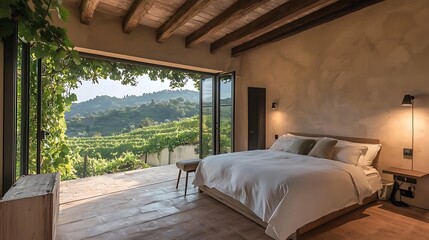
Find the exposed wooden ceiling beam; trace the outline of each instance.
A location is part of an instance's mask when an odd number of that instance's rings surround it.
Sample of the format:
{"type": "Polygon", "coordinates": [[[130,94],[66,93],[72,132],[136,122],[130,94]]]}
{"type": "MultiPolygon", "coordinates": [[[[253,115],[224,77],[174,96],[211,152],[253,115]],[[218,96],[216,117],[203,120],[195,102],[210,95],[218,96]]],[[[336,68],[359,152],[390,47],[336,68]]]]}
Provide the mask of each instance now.
{"type": "Polygon", "coordinates": [[[317,11],[296,20],[292,22],[267,33],[231,49],[232,56],[236,56],[255,48],[278,40],[283,39],[314,27],[333,20],[374,4],[384,1],[385,0],[341,0],[317,11]]]}
{"type": "Polygon", "coordinates": [[[290,0],[253,21],[237,30],[219,39],[211,44],[210,49],[212,53],[222,48],[226,48],[236,46],[282,26],[298,18],[311,13],[339,0],[290,0]]]}
{"type": "Polygon", "coordinates": [[[270,0],[238,0],[223,12],[211,20],[206,24],[191,34],[186,38],[186,47],[190,47],[203,41],[206,37],[215,32],[219,30],[231,22],[240,18],[244,16],[263,4],[270,0]]]}
{"type": "Polygon", "coordinates": [[[91,21],[95,10],[100,0],[82,0],[81,5],[80,3],[81,18],[81,22],[88,25],[91,21]]]}
{"type": "Polygon", "coordinates": [[[127,14],[124,20],[123,25],[123,32],[125,33],[129,33],[136,28],[143,17],[150,9],[153,5],[155,1],[156,0],[135,0],[133,4],[127,14]]]}
{"type": "Polygon", "coordinates": [[[207,7],[207,5],[213,0],[187,0],[177,11],[176,13],[157,30],[157,41],[162,42],[171,36],[174,32],[174,31],[185,24],[194,17],[201,11],[207,7]]]}

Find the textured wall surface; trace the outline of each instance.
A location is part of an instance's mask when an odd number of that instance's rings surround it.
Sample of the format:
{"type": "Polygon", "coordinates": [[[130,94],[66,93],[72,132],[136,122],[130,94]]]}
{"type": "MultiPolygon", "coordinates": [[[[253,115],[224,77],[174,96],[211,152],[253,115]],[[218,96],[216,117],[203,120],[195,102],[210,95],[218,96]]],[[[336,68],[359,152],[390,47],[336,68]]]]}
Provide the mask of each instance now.
{"type": "Polygon", "coordinates": [[[3,177],[3,97],[4,69],[3,71],[4,65],[4,50],[3,43],[4,42],[0,41],[0,195],[1,197],[3,182],[2,183],[3,177]]]}
{"type": "Polygon", "coordinates": [[[70,15],[66,24],[56,20],[58,26],[65,26],[68,32],[69,37],[74,45],[79,48],[79,51],[89,52],[97,54],[129,59],[139,61],[199,71],[214,72],[221,72],[226,70],[231,60],[230,53],[228,50],[220,51],[214,54],[210,53],[208,44],[200,44],[191,48],[185,48],[185,40],[183,37],[173,36],[162,43],[156,42],[156,29],[140,26],[136,28],[132,33],[126,34],[122,32],[122,18],[108,16],[96,11],[90,25],[85,25],[80,22],[80,13],[77,6],[67,6],[70,15]]]}
{"type": "MultiPolygon", "coordinates": [[[[423,0],[404,1],[400,0],[389,0],[299,34],[261,48],[242,56],[237,93],[237,150],[247,150],[247,87],[267,87],[267,147],[273,143],[275,134],[282,134],[289,131],[294,131],[380,139],[383,147],[380,159],[379,170],[392,166],[406,168],[410,168],[412,161],[402,158],[402,148],[411,146],[411,108],[401,107],[402,96],[409,93],[415,95],[415,150],[414,170],[429,171],[429,1],[423,0]],[[273,100],[278,103],[278,109],[273,112],[269,106],[273,100]]],[[[417,186],[416,199],[407,202],[429,209],[429,177],[420,181],[417,186]]],[[[383,175],[383,178],[390,179],[391,175],[383,175]]]]}

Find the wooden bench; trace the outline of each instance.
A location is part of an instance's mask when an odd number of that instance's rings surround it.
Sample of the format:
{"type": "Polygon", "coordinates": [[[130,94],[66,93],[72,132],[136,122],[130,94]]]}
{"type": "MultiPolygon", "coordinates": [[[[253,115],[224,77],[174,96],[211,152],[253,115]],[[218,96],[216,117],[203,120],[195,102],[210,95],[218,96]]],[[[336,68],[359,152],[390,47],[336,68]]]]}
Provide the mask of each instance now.
{"type": "Polygon", "coordinates": [[[187,172],[186,173],[185,197],[187,195],[188,177],[189,172],[195,172],[201,160],[199,159],[192,159],[188,160],[184,160],[176,162],[177,169],[178,168],[179,168],[179,172],[177,181],[176,185],[176,189],[178,189],[179,181],[181,176],[181,172],[183,171],[187,172]]]}

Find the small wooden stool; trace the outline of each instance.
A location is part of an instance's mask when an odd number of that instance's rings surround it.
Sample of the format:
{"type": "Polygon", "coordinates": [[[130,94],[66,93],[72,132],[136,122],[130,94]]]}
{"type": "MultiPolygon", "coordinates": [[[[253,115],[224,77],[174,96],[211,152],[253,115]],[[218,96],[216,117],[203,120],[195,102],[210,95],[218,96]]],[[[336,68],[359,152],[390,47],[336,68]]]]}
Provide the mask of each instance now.
{"type": "Polygon", "coordinates": [[[199,159],[191,159],[189,160],[184,160],[176,162],[176,165],[178,169],[179,167],[179,172],[177,181],[176,185],[176,189],[178,189],[179,182],[182,170],[186,172],[186,178],[185,193],[185,197],[187,193],[188,180],[188,176],[189,172],[195,172],[201,160],[199,159]]]}

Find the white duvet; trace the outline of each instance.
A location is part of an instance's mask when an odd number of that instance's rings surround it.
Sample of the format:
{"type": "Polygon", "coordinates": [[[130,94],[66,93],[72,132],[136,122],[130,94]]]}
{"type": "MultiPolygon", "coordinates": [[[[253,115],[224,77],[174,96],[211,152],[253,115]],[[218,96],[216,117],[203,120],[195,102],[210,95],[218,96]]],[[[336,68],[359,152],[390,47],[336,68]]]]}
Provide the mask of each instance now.
{"type": "Polygon", "coordinates": [[[204,185],[218,190],[232,197],[245,205],[264,221],[268,223],[266,233],[273,238],[284,240],[302,226],[330,213],[357,203],[362,203],[362,200],[372,194],[365,173],[360,167],[336,161],[288,153],[280,151],[264,150],[256,150],[205,157],[199,165],[195,175],[194,186],[200,186],[204,185]]]}

